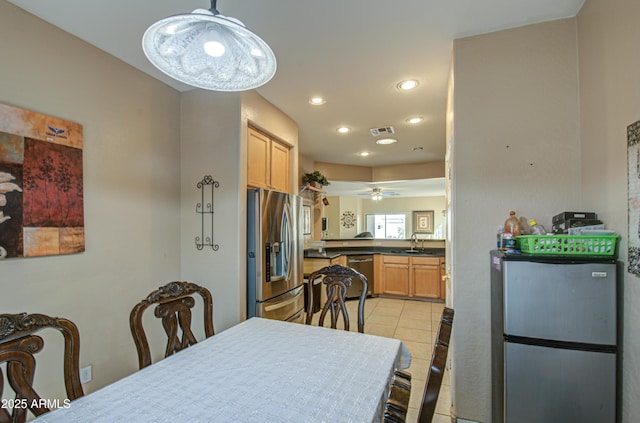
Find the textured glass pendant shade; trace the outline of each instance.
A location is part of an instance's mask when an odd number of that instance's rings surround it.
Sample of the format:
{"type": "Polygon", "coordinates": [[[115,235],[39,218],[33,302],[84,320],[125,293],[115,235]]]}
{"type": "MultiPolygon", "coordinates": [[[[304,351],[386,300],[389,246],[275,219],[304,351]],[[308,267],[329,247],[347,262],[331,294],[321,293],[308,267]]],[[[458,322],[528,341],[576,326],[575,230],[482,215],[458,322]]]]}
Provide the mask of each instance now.
{"type": "Polygon", "coordinates": [[[198,9],[189,14],[184,14],[173,16],[160,20],[149,27],[143,37],[143,50],[148,59],[165,74],[181,82],[200,88],[218,91],[243,91],[259,87],[269,81],[276,73],[276,60],[272,50],[261,38],[251,32],[238,20],[220,15],[205,9],[198,9]]]}

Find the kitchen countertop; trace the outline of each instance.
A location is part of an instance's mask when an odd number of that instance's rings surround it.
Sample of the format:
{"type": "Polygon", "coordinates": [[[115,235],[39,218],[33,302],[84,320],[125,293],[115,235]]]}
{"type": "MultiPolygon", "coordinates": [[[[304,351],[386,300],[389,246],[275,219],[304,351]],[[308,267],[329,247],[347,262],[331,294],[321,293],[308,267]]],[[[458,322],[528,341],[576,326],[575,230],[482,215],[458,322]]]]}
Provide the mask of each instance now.
{"type": "Polygon", "coordinates": [[[304,255],[305,258],[312,258],[331,259],[336,258],[342,255],[362,255],[379,254],[405,256],[430,257],[445,257],[445,250],[442,248],[437,248],[413,249],[418,252],[406,252],[410,248],[394,247],[367,247],[363,248],[355,247],[353,248],[327,248],[324,253],[320,253],[316,250],[305,250],[304,255]]]}

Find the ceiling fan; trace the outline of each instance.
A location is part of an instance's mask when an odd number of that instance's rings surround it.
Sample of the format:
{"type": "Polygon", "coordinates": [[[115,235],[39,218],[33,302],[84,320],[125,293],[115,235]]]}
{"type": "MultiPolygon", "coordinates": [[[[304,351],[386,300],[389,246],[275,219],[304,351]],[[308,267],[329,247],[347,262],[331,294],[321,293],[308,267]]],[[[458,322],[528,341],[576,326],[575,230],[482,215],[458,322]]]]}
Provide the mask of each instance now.
{"type": "Polygon", "coordinates": [[[370,191],[361,193],[358,193],[359,196],[370,196],[371,199],[375,201],[379,201],[380,200],[384,197],[394,196],[398,196],[399,194],[395,192],[391,191],[382,191],[382,189],[377,187],[373,187],[370,191]]]}

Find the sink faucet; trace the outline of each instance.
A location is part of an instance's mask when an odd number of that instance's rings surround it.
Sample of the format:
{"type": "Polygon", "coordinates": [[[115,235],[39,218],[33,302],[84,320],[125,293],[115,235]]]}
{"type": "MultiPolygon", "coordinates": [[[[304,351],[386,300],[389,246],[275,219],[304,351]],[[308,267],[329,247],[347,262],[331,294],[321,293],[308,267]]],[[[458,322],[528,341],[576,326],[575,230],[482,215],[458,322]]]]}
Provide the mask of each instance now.
{"type": "Polygon", "coordinates": [[[417,248],[418,241],[417,234],[415,231],[411,236],[410,240],[411,242],[411,251],[413,251],[416,246],[417,248]]]}

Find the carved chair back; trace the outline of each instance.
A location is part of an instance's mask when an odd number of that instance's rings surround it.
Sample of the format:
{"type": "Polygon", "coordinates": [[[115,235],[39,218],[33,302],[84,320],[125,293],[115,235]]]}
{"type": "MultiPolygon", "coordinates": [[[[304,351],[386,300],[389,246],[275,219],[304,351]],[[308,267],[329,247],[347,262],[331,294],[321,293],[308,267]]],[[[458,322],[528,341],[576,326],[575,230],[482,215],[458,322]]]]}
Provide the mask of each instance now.
{"type": "Polygon", "coordinates": [[[454,315],[454,310],[445,306],[442,314],[437,333],[431,360],[427,375],[427,382],[423,393],[423,397],[419,412],[418,423],[431,423],[435,413],[435,409],[445,371],[454,315]]]}
{"type": "Polygon", "coordinates": [[[331,327],[336,329],[339,316],[342,314],[345,330],[349,330],[349,317],[345,302],[347,291],[351,285],[353,278],[359,278],[362,282],[363,289],[360,294],[358,302],[358,331],[364,334],[364,306],[367,293],[368,282],[366,277],[352,268],[340,265],[332,265],[318,270],[312,273],[309,278],[308,301],[309,306],[307,310],[306,324],[311,324],[313,317],[313,287],[318,279],[322,279],[321,283],[325,286],[327,297],[327,301],[322,308],[319,318],[319,324],[321,327],[328,312],[331,320],[331,327]]]}
{"type": "MultiPolygon", "coordinates": [[[[52,328],[58,330],[64,336],[64,379],[68,399],[73,400],[84,395],[79,375],[79,333],[75,324],[69,320],[40,314],[0,314],[0,364],[6,363],[6,378],[15,393],[15,399],[7,401],[12,407],[0,407],[0,422],[22,423],[26,421],[28,409],[37,417],[49,411],[50,401],[41,398],[33,388],[36,360],[34,355],[43,349],[44,340],[34,333],[46,328],[52,328]]],[[[3,376],[0,368],[0,397],[3,398],[3,376]]]]}
{"type": "Polygon", "coordinates": [[[156,304],[154,315],[162,321],[162,325],[168,338],[165,353],[165,358],[198,342],[191,328],[191,310],[195,304],[194,296],[197,294],[202,297],[204,308],[204,329],[206,338],[214,335],[212,308],[212,297],[210,291],[196,284],[189,282],[173,281],[152,292],[132,309],[130,316],[130,326],[133,338],[137,349],[139,361],[139,368],[141,369],[151,364],[151,354],[149,344],[142,323],[142,317],[145,310],[152,305],[156,304]]]}

